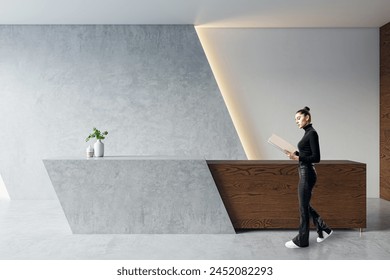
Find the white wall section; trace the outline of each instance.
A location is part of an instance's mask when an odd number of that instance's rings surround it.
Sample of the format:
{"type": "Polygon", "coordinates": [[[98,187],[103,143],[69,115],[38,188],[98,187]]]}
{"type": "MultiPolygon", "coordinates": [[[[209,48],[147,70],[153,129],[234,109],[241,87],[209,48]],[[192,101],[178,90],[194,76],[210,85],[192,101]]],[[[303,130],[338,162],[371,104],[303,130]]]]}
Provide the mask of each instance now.
{"type": "Polygon", "coordinates": [[[379,197],[379,32],[377,28],[331,29],[236,29],[196,28],[213,69],[217,70],[216,78],[223,86],[221,90],[234,112],[232,116],[249,159],[287,159],[284,155],[268,144],[267,140],[272,133],[276,133],[295,145],[304,133],[296,127],[294,119],[295,112],[306,105],[312,108],[313,124],[320,136],[322,159],[339,159],[363,162],[367,164],[367,197],[379,197]]]}
{"type": "Polygon", "coordinates": [[[1,176],[1,173],[0,175],[0,200],[9,200],[10,198],[7,190],[3,180],[1,176]]]}

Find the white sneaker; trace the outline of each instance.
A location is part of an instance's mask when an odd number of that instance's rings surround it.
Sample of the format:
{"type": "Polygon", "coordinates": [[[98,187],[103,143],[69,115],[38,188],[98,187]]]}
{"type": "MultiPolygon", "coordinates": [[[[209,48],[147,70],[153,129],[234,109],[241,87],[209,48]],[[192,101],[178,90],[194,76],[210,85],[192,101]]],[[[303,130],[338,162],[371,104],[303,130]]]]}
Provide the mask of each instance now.
{"type": "Polygon", "coordinates": [[[291,240],[287,242],[286,241],[285,246],[288,248],[293,249],[302,248],[297,245],[291,240]]]}
{"type": "Polygon", "coordinates": [[[325,232],[323,232],[323,238],[317,237],[317,241],[318,243],[322,242],[326,239],[331,235],[332,235],[333,231],[332,229],[331,232],[329,234],[325,232]]]}

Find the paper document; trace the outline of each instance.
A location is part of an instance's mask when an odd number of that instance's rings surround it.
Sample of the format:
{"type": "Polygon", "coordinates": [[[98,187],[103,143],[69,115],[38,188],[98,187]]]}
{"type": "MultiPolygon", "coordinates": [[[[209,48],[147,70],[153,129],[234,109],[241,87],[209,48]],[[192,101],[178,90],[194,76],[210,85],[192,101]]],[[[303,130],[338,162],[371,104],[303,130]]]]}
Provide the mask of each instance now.
{"type": "Polygon", "coordinates": [[[269,139],[268,138],[268,143],[279,149],[283,152],[287,151],[291,153],[293,153],[298,150],[297,149],[297,148],[282,138],[274,134],[273,133],[269,139]]]}

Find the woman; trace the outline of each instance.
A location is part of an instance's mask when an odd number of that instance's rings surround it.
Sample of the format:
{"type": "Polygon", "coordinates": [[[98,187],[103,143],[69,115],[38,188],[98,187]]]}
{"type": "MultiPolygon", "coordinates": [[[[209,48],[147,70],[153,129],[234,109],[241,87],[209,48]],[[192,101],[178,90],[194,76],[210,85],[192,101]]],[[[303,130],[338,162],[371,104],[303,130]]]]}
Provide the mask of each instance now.
{"type": "Polygon", "coordinates": [[[298,110],[295,116],[296,123],[301,130],[302,127],[305,131],[304,135],[298,144],[298,152],[291,153],[287,152],[286,153],[291,160],[299,161],[299,178],[298,193],[300,217],[300,223],[298,235],[284,245],[288,248],[301,248],[310,246],[309,245],[310,215],[312,218],[318,234],[317,242],[321,242],[330,236],[333,232],[324,222],[316,211],[311,207],[310,202],[312,191],[317,179],[314,163],[318,163],[320,160],[320,151],[318,134],[311,124],[311,116],[309,107],[305,107],[304,109],[298,110]]]}

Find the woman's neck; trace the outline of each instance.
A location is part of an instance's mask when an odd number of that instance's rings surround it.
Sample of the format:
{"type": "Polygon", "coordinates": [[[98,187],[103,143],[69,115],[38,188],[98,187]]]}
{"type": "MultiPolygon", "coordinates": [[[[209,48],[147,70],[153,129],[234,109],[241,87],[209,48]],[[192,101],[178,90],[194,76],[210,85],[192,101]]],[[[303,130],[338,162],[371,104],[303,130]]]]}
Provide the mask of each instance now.
{"type": "Polygon", "coordinates": [[[303,128],[305,131],[313,125],[311,123],[307,123],[303,128]]]}

